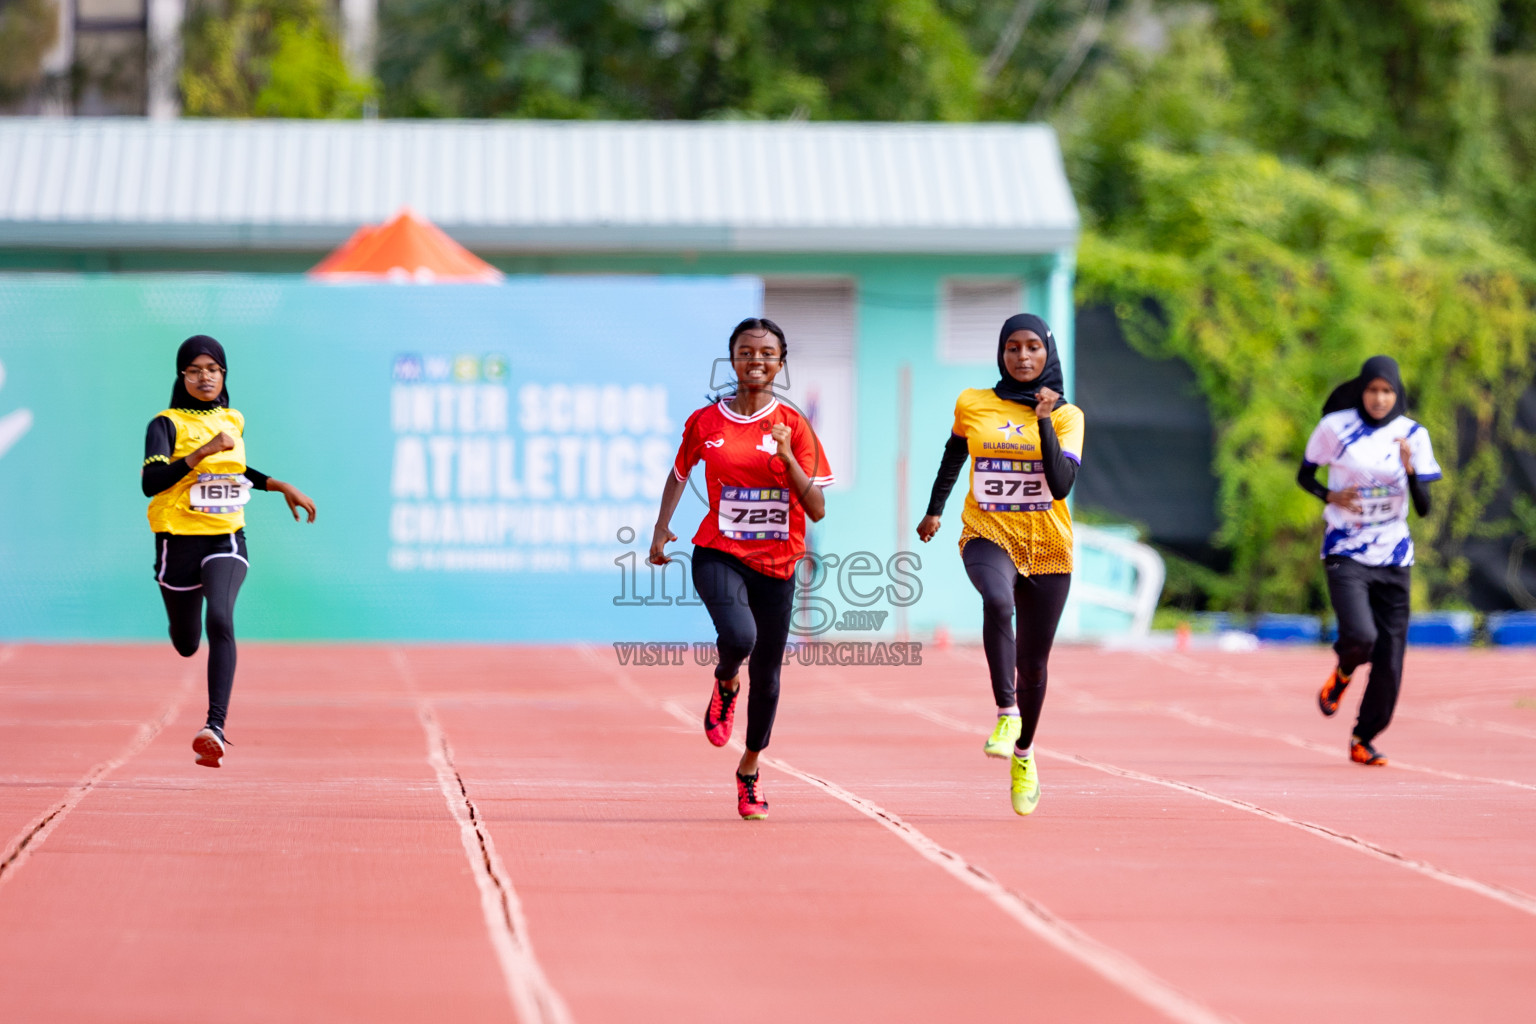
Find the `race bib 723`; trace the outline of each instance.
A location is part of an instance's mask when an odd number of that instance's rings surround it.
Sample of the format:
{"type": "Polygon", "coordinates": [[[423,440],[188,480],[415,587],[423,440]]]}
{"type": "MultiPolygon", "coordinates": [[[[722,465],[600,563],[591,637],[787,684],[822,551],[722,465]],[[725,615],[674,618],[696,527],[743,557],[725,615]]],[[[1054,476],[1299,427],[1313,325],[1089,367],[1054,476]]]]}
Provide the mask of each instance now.
{"type": "Polygon", "coordinates": [[[719,501],[718,528],[723,536],[737,540],[787,540],[789,536],[789,492],[783,488],[745,488],[722,486],[719,501]]]}

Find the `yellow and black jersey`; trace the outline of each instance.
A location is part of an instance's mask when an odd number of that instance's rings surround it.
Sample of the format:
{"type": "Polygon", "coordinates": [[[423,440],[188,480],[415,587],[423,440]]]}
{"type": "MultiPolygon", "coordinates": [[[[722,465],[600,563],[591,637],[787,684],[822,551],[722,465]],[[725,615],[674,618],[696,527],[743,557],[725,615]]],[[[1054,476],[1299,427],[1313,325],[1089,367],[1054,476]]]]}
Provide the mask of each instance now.
{"type": "Polygon", "coordinates": [[[149,498],[148,517],[153,532],[197,536],[232,534],[244,527],[243,508],[252,490],[265,490],[268,477],[247,467],[243,437],[244,417],[234,409],[219,407],[205,410],[165,409],[148,425],[142,485],[149,498]],[[235,438],[235,447],[202,460],[192,472],[184,462],[184,458],[222,431],[235,438]]]}
{"type": "MultiPolygon", "coordinates": [[[[1071,518],[1065,500],[1054,500],[1046,484],[1039,423],[1031,408],[998,398],[991,389],[969,389],[961,393],[956,404],[953,435],[965,438],[970,458],[970,485],[965,499],[960,547],[977,537],[991,541],[1007,552],[1021,575],[1067,573],[1073,570],[1073,538],[1071,518]]],[[[1085,420],[1078,407],[1063,403],[1049,417],[1063,456],[1080,464],[1085,420]]]]}

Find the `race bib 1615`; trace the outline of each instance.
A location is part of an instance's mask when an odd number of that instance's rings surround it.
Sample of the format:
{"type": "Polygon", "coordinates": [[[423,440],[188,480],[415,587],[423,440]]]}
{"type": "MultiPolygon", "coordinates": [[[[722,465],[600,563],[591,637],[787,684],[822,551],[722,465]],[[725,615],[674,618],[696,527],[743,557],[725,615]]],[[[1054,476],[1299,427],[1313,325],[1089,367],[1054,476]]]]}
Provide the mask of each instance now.
{"type": "Polygon", "coordinates": [[[196,512],[212,514],[224,514],[236,512],[251,499],[251,483],[243,474],[222,474],[200,473],[190,489],[189,498],[191,509],[196,512]]]}

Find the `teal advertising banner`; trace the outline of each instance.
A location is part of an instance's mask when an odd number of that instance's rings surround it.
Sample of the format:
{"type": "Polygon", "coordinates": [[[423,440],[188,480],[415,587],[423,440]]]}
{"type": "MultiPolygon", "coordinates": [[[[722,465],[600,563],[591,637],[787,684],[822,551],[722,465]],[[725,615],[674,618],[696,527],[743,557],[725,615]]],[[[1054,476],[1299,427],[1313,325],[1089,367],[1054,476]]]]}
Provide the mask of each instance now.
{"type": "MultiPolygon", "coordinates": [[[[241,635],[253,638],[533,641],[697,638],[711,632],[701,606],[673,604],[681,569],[654,578],[642,564],[659,495],[686,418],[719,383],[730,327],[761,310],[761,281],[743,277],[526,277],[486,286],[333,285],[283,277],[181,276],[52,277],[0,276],[0,638],[161,638],[166,626],[152,571],[154,549],[139,483],[145,427],[169,400],[180,340],[198,332],[219,338],[228,353],[231,405],[245,414],[248,463],[307,492],[319,506],[316,524],[294,524],[280,495],[256,493],[246,511],[251,568],[236,614],[241,635]]],[[[704,509],[694,488],[673,520],[684,547],[704,509]]]]}

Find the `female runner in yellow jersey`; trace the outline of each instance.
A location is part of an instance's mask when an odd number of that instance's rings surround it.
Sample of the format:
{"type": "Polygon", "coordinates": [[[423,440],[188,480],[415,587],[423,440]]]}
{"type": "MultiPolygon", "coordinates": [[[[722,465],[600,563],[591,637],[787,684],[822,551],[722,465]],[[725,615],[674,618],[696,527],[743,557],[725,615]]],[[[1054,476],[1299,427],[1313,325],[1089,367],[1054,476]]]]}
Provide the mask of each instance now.
{"type": "Polygon", "coordinates": [[[1017,814],[1030,814],[1039,802],[1039,785],[1032,744],[1045,694],[1048,658],[1069,589],[1073,547],[1071,519],[1065,501],[1080,465],[1084,422],[1081,409],[1061,402],[1063,378],[1055,340],[1047,324],[1037,316],[1021,313],[1008,319],[1000,331],[997,356],[1001,379],[993,389],[966,389],[957,400],[952,435],[947,443],[925,518],[918,525],[919,538],[926,543],[938,532],[944,505],[968,455],[972,462],[959,542],[968,577],[983,597],[983,640],[999,720],[983,747],[987,756],[1011,757],[1011,801],[1017,814]],[[1011,621],[1017,608],[1017,640],[1011,621]]]}
{"type": "Polygon", "coordinates": [[[155,534],[155,576],[167,611],[171,641],[180,655],[191,658],[198,650],[205,602],[209,646],[207,720],[192,742],[199,766],[219,767],[226,748],[224,728],[236,664],[232,609],[248,567],[243,510],[252,489],[282,492],[296,521],[302,508],[313,523],[316,510],[312,500],[292,486],[246,466],[242,415],[229,407],[224,349],[216,340],[200,334],[184,341],[177,353],[177,377],[169,407],[149,422],[141,487],[150,500],[148,517],[155,534]]]}

